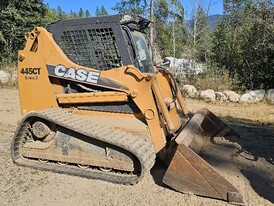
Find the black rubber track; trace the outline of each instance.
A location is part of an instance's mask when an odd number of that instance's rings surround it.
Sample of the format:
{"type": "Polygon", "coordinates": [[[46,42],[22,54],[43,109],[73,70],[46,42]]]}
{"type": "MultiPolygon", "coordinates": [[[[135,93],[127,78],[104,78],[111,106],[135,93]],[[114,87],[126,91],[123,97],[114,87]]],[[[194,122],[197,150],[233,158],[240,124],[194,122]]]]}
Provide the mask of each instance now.
{"type": "Polygon", "coordinates": [[[21,123],[18,127],[13,139],[11,147],[12,158],[15,164],[23,166],[62,173],[90,178],[103,180],[115,183],[124,184],[135,184],[143,177],[145,172],[150,170],[154,164],[156,155],[151,141],[123,131],[119,131],[111,127],[108,127],[94,122],[83,116],[73,114],[61,109],[49,108],[51,109],[44,110],[37,112],[32,112],[28,114],[22,119],[21,123]],[[139,174],[129,174],[122,172],[105,172],[98,169],[87,168],[85,169],[70,165],[59,165],[55,163],[45,163],[23,157],[20,152],[20,149],[25,132],[27,130],[28,124],[33,118],[39,118],[48,121],[72,131],[82,134],[89,137],[115,146],[123,149],[134,155],[138,160],[141,167],[141,170],[139,174]]]}

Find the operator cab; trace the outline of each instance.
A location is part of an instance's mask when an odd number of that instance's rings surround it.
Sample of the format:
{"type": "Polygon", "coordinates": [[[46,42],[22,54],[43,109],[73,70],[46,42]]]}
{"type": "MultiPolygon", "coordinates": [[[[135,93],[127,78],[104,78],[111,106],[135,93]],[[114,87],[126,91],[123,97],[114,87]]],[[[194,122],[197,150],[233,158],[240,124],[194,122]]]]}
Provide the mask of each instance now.
{"type": "Polygon", "coordinates": [[[104,70],[108,70],[126,65],[133,65],[138,68],[141,72],[148,73],[153,72],[153,65],[151,55],[148,46],[145,30],[149,27],[150,21],[137,15],[120,15],[105,16],[77,19],[63,20],[48,25],[47,27],[48,31],[52,33],[54,39],[70,60],[79,65],[103,71],[104,70]]]}

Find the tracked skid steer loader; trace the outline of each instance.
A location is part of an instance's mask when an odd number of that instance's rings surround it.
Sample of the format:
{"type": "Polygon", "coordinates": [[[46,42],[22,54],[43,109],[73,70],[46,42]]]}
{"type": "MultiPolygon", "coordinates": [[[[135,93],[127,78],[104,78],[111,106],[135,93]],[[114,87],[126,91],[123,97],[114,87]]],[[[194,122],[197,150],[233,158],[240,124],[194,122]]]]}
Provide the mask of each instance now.
{"type": "Polygon", "coordinates": [[[108,16],[58,21],[50,24],[45,28],[37,27],[32,31],[25,34],[26,43],[24,49],[18,52],[18,76],[21,112],[22,116],[18,123],[18,127],[12,142],[12,159],[18,165],[108,181],[123,184],[135,184],[154,166],[156,156],[167,164],[168,168],[163,179],[163,183],[180,192],[188,193],[225,200],[229,202],[243,203],[240,192],[197,154],[206,136],[221,136],[231,131],[229,127],[207,109],[201,109],[190,118],[181,94],[171,73],[167,70],[160,67],[154,66],[145,33],[151,21],[136,15],[114,15],[108,16]]]}

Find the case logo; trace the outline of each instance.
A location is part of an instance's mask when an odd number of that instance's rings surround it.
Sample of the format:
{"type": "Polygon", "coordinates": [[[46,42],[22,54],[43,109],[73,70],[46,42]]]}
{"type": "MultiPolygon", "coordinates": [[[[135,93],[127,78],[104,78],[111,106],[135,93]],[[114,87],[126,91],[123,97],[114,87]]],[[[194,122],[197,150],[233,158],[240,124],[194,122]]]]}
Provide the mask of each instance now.
{"type": "Polygon", "coordinates": [[[99,72],[91,71],[86,70],[82,68],[78,69],[72,68],[74,67],[67,68],[63,65],[60,64],[60,65],[55,66],[55,67],[51,65],[47,65],[48,70],[51,75],[75,80],[88,82],[97,84],[100,74],[99,72]],[[54,67],[53,69],[52,71],[52,67],[54,67]]]}

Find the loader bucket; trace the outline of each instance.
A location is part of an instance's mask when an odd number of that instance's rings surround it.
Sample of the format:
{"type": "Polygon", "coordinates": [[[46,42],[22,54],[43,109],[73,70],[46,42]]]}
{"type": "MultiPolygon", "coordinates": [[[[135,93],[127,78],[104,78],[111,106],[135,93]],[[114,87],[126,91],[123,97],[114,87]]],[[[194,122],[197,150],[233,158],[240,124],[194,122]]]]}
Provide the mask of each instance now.
{"type": "Polygon", "coordinates": [[[243,203],[243,197],[236,188],[223,177],[211,166],[196,153],[192,148],[198,152],[203,142],[203,136],[211,136],[209,137],[224,135],[228,132],[236,133],[232,129],[207,109],[201,109],[192,117],[175,140],[176,141],[171,142],[166,152],[165,162],[168,164],[168,168],[162,182],[176,190],[183,193],[194,194],[229,201],[227,202],[243,203]]]}

